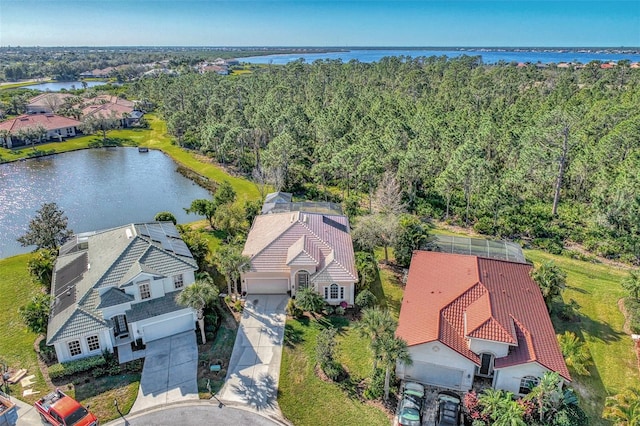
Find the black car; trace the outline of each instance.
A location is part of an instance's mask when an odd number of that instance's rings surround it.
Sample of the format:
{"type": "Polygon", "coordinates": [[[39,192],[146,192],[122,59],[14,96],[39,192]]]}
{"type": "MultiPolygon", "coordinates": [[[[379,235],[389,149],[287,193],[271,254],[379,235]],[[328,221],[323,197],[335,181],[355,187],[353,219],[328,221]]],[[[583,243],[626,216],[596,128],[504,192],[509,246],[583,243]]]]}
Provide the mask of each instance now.
{"type": "Polygon", "coordinates": [[[461,426],[461,400],[459,396],[453,392],[443,391],[438,394],[437,403],[438,404],[436,418],[436,426],[461,426]]]}

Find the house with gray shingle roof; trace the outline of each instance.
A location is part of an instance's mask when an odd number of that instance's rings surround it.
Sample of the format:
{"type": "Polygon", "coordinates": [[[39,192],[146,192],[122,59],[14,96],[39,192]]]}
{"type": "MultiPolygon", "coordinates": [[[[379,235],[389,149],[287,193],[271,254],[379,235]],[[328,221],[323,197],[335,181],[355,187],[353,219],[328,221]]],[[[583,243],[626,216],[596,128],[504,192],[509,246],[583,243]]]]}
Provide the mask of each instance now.
{"type": "Polygon", "coordinates": [[[250,258],[250,269],[242,274],[243,290],[250,294],[289,294],[293,296],[302,288],[311,287],[321,294],[329,304],[337,305],[343,302],[353,306],[355,294],[355,284],[358,280],[352,241],[348,219],[344,215],[303,211],[287,211],[278,213],[271,212],[257,216],[248,235],[242,254],[250,258]]]}
{"type": "Polygon", "coordinates": [[[150,341],[195,329],[196,312],[177,304],[176,299],[181,290],[195,281],[196,262],[173,224],[169,222],[154,223],[132,224],[108,230],[74,235],[61,249],[54,268],[52,283],[52,304],[47,333],[47,345],[54,346],[59,361],[64,362],[116,350],[121,362],[143,357],[145,350],[137,350],[150,341]]]}

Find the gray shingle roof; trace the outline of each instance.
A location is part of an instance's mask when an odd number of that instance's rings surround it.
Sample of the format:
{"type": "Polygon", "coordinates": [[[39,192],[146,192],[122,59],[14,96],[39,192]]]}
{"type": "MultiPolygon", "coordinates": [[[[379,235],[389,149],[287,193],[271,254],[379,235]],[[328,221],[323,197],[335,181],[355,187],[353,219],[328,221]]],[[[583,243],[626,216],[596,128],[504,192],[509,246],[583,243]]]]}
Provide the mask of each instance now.
{"type": "Polygon", "coordinates": [[[191,254],[185,255],[181,245],[175,244],[178,254],[171,251],[174,245],[159,245],[149,234],[141,235],[138,230],[152,231],[153,235],[167,238],[172,241],[182,243],[173,223],[151,223],[147,224],[128,225],[95,233],[87,237],[88,247],[79,251],[72,250],[65,254],[61,254],[54,268],[54,282],[51,288],[55,288],[55,273],[83,255],[88,259],[69,296],[66,291],[58,297],[66,297],[71,303],[53,300],[55,305],[58,301],[59,310],[54,310],[49,320],[47,333],[48,339],[47,344],[78,334],[93,331],[97,327],[108,327],[102,316],[102,308],[131,301],[127,295],[117,290],[107,290],[101,299],[98,289],[123,287],[140,272],[146,272],[158,276],[168,276],[188,270],[197,270],[197,265],[191,254]],[[86,319],[93,318],[93,322],[86,319]]]}
{"type": "Polygon", "coordinates": [[[126,311],[127,321],[134,322],[161,315],[185,308],[185,307],[178,304],[176,299],[180,293],[178,290],[167,294],[162,297],[139,303],[132,305],[131,309],[126,311]]]}
{"type": "Polygon", "coordinates": [[[113,287],[105,291],[99,299],[100,301],[97,308],[103,308],[117,305],[133,301],[134,297],[115,287],[113,287]]]}

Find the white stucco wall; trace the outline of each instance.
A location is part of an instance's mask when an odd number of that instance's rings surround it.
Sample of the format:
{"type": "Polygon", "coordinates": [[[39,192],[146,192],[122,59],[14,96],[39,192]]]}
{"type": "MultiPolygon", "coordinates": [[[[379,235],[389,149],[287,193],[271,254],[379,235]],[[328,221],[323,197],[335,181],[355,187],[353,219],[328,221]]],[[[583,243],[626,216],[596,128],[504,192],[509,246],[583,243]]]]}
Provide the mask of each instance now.
{"type": "Polygon", "coordinates": [[[523,364],[494,370],[494,387],[497,389],[501,389],[512,392],[517,395],[519,394],[519,390],[521,379],[527,376],[540,377],[549,370],[536,362],[530,362],[532,363],[523,364]]]}
{"type": "MultiPolygon", "coordinates": [[[[344,297],[340,299],[340,292],[337,299],[325,299],[326,302],[331,305],[339,305],[341,301],[346,301],[350,305],[354,305],[354,291],[355,287],[354,283],[350,282],[335,282],[339,286],[344,288],[344,297]]],[[[330,287],[332,283],[319,283],[317,282],[312,284],[318,293],[319,293],[324,297],[325,287],[330,287]]],[[[330,290],[329,295],[330,297],[330,290]]]]}
{"type": "MultiPolygon", "coordinates": [[[[163,290],[164,294],[176,291],[174,284],[174,274],[162,280],[163,290]]],[[[188,271],[182,272],[183,278],[184,287],[183,288],[195,282],[195,273],[190,270],[188,271]]],[[[175,274],[176,276],[180,274],[175,274]]]]}
{"type": "Polygon", "coordinates": [[[473,352],[477,354],[484,353],[490,353],[494,354],[496,358],[504,357],[508,355],[509,348],[508,344],[487,340],[474,338],[470,338],[469,341],[470,342],[469,349],[473,352]]]}
{"type": "Polygon", "coordinates": [[[462,378],[459,388],[461,390],[466,390],[470,389],[472,384],[476,365],[471,361],[456,352],[440,342],[437,341],[409,347],[409,352],[413,361],[413,365],[409,366],[398,364],[397,369],[397,376],[402,379],[406,377],[420,377],[421,373],[418,371],[423,363],[454,369],[462,372],[462,378]]]}
{"type": "Polygon", "coordinates": [[[186,330],[174,327],[176,324],[180,326],[180,322],[175,321],[175,318],[185,316],[187,315],[191,317],[190,324],[191,330],[195,330],[197,317],[195,310],[188,308],[180,310],[131,323],[130,324],[130,331],[133,335],[134,340],[137,339],[141,339],[146,343],[146,339],[144,335],[144,326],[152,326],[162,322],[164,336],[170,336],[186,330]]]}
{"type": "Polygon", "coordinates": [[[70,338],[60,342],[55,343],[54,346],[59,363],[81,359],[87,357],[101,354],[103,350],[113,351],[113,347],[109,328],[103,328],[105,329],[83,335],[77,338],[70,338]],[[68,343],[75,340],[79,340],[82,353],[72,358],[69,351],[68,343]],[[87,337],[97,335],[100,343],[100,349],[90,352],[87,343],[87,337]]]}

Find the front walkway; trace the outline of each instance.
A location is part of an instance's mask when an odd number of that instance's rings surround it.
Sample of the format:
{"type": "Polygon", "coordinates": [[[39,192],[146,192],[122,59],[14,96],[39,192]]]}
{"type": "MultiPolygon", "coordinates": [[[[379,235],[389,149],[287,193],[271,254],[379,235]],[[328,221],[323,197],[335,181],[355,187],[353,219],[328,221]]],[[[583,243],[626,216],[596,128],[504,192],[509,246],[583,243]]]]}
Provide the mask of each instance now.
{"type": "Polygon", "coordinates": [[[131,413],[174,402],[199,399],[197,384],[197,365],[198,355],[195,331],[189,331],[146,343],[146,354],[137,398],[132,408],[131,413]]]}
{"type": "Polygon", "coordinates": [[[288,295],[248,295],[229,364],[226,382],[219,394],[219,398],[223,401],[241,404],[265,414],[281,415],[276,399],[277,395],[285,322],[285,309],[288,299],[288,295]]]}

